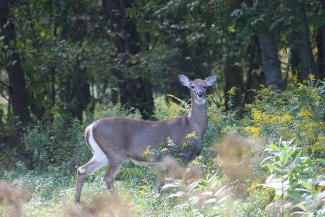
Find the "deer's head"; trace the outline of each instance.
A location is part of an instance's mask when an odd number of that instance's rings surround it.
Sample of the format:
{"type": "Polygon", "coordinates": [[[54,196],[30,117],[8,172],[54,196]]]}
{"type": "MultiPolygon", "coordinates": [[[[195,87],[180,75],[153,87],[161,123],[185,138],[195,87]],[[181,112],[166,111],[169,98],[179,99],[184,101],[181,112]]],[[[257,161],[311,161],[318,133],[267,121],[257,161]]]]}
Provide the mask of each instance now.
{"type": "Polygon", "coordinates": [[[187,87],[190,89],[190,93],[192,101],[193,103],[193,100],[196,104],[201,105],[205,104],[206,88],[209,86],[213,85],[217,80],[218,75],[216,74],[209,77],[204,80],[200,79],[191,80],[186,76],[181,74],[181,75],[178,76],[179,80],[182,85],[187,87]]]}

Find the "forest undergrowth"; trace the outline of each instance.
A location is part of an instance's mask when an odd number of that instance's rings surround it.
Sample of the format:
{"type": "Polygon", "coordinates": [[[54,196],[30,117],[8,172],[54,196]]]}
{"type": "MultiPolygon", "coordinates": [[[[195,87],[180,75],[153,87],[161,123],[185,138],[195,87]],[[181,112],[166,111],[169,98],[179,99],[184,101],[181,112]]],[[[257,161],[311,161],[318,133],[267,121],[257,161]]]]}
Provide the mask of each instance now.
{"type": "MultiPolygon", "coordinates": [[[[73,121],[70,128],[63,127],[63,117],[57,117],[51,125],[43,122],[28,130],[24,138],[26,149],[33,155],[34,169],[29,171],[23,161],[18,161],[13,169],[0,171],[0,212],[2,216],[171,216],[325,216],[324,200],[325,192],[324,158],[325,138],[325,82],[316,83],[312,76],[302,85],[292,78],[286,91],[275,91],[270,88],[263,88],[256,92],[256,99],[254,103],[244,107],[244,119],[237,119],[236,111],[226,112],[217,106],[212,96],[208,97],[208,107],[209,125],[202,144],[203,148],[202,153],[186,168],[171,158],[166,158],[162,161],[170,169],[162,171],[154,168],[140,167],[127,162],[117,174],[116,183],[118,194],[111,197],[102,180],[105,170],[101,170],[90,176],[85,182],[80,205],[72,205],[76,179],[76,168],[89,160],[91,155],[83,140],[83,132],[86,126],[94,120],[102,117],[116,115],[139,119],[140,113],[123,109],[121,105],[109,106],[98,106],[93,116],[88,116],[86,122],[81,125],[73,121]]],[[[155,117],[160,120],[187,114],[189,107],[188,103],[174,101],[167,103],[163,100],[157,100],[155,117]]],[[[228,92],[230,102],[236,91],[228,92]]]]}

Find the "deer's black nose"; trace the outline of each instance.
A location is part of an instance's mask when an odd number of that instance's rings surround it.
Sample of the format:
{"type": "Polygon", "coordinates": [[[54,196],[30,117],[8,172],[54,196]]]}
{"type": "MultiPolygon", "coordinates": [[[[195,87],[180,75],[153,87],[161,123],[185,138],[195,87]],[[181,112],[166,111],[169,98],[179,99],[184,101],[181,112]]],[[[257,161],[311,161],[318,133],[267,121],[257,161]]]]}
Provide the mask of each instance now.
{"type": "Polygon", "coordinates": [[[203,91],[199,91],[196,93],[197,97],[201,97],[200,98],[204,97],[204,92],[203,91]]]}

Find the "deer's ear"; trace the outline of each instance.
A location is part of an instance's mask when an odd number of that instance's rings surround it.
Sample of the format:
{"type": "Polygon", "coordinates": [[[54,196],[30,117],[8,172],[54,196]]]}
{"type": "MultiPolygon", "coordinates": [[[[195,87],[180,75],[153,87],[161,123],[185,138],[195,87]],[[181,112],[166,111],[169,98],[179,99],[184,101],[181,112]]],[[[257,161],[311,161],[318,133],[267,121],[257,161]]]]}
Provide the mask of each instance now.
{"type": "Polygon", "coordinates": [[[211,86],[212,85],[217,81],[218,75],[219,74],[214,74],[216,75],[213,75],[205,79],[205,80],[207,84],[207,86],[211,86]]]}
{"type": "Polygon", "coordinates": [[[179,75],[178,76],[179,82],[184,86],[189,87],[191,82],[191,80],[186,76],[181,74],[179,75]]]}

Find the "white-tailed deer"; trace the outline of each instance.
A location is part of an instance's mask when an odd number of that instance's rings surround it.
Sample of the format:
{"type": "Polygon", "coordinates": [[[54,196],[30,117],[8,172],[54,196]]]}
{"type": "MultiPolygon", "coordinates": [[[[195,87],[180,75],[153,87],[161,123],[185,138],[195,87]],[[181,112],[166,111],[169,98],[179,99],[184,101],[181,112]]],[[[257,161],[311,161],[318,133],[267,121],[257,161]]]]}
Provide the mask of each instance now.
{"type": "Polygon", "coordinates": [[[86,142],[93,154],[92,159],[86,164],[77,169],[77,180],[75,196],[75,203],[79,203],[83,181],[88,175],[108,165],[108,169],[104,177],[104,181],[109,189],[114,189],[114,179],[120,168],[127,159],[129,159],[140,164],[149,163],[154,163],[156,159],[152,156],[146,158],[143,153],[149,150],[159,150],[160,144],[167,144],[168,137],[172,140],[176,146],[176,152],[181,153],[181,161],[186,164],[197,156],[201,152],[200,143],[207,128],[208,122],[205,99],[206,92],[206,88],[212,85],[216,82],[218,75],[212,75],[204,80],[196,79],[192,81],[184,75],[179,75],[178,77],[181,84],[189,88],[191,97],[191,110],[189,114],[185,116],[162,121],[155,121],[133,120],[121,117],[108,117],[97,120],[87,127],[85,131],[85,138],[86,142]],[[187,135],[195,132],[196,137],[188,138],[187,135]]]}

